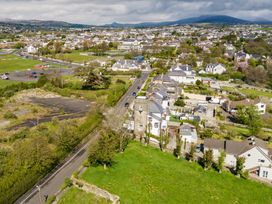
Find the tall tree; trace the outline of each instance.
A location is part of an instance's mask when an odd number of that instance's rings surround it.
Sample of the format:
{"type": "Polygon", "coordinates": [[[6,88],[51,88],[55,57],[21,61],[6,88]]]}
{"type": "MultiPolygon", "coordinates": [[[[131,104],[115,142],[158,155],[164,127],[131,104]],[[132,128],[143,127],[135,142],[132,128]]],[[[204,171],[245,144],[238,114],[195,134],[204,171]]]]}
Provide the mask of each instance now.
{"type": "Polygon", "coordinates": [[[222,172],[223,168],[226,155],[225,151],[222,150],[220,153],[220,157],[219,155],[217,163],[217,168],[220,174],[222,172]]]}
{"type": "Polygon", "coordinates": [[[181,155],[182,142],[179,130],[179,128],[176,132],[176,148],[174,150],[174,155],[179,159],[181,155]]]}
{"type": "Polygon", "coordinates": [[[204,169],[207,170],[211,168],[213,161],[213,150],[211,149],[207,150],[204,152],[203,158],[203,161],[204,169]]]}
{"type": "Polygon", "coordinates": [[[261,118],[255,106],[251,106],[247,107],[241,106],[242,107],[238,107],[237,113],[236,115],[236,119],[241,123],[247,125],[253,135],[258,134],[262,126],[262,123],[261,118]]]}
{"type": "Polygon", "coordinates": [[[90,153],[88,158],[90,163],[93,164],[99,164],[103,165],[105,169],[112,164],[114,156],[114,154],[116,150],[116,143],[115,136],[112,132],[108,132],[105,130],[103,131],[102,131],[100,139],[98,141],[97,145],[93,148],[90,149],[90,153]]]}
{"type": "Polygon", "coordinates": [[[194,143],[191,143],[190,150],[188,156],[188,160],[191,162],[195,160],[195,157],[196,147],[194,143]]]}
{"type": "Polygon", "coordinates": [[[236,175],[242,176],[243,175],[243,171],[244,167],[245,159],[244,157],[237,157],[236,162],[236,166],[235,171],[236,175]]]}

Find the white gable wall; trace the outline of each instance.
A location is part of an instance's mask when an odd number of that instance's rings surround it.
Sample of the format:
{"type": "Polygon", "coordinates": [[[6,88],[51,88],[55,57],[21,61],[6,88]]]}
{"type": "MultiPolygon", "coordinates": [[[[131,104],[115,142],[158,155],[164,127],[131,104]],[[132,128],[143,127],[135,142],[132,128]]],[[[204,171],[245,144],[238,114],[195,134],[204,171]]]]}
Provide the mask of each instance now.
{"type": "Polygon", "coordinates": [[[245,157],[245,162],[244,167],[246,170],[249,169],[254,168],[258,166],[267,166],[272,165],[271,161],[264,155],[266,153],[264,152],[262,153],[260,148],[256,147],[253,147],[253,148],[247,151],[240,155],[240,156],[245,157]]]}

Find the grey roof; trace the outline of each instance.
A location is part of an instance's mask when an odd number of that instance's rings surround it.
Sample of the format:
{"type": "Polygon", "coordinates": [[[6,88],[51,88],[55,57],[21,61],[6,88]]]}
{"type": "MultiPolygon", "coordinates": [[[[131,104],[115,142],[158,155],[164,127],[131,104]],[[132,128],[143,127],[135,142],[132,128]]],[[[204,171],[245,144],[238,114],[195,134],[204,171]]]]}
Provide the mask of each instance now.
{"type": "Polygon", "coordinates": [[[162,106],[156,102],[152,100],[150,101],[149,101],[148,105],[148,109],[150,113],[158,113],[162,114],[164,112],[162,106]]]}
{"type": "Polygon", "coordinates": [[[266,145],[266,142],[253,136],[251,137],[250,137],[241,142],[228,140],[221,140],[210,138],[208,138],[204,139],[204,147],[207,148],[223,150],[227,153],[230,154],[235,155],[239,155],[253,148],[254,147],[260,147],[266,149],[268,149],[266,145]]]}
{"type": "Polygon", "coordinates": [[[166,75],[171,76],[186,76],[186,73],[182,71],[173,71],[171,72],[170,72],[166,75]]]}
{"type": "Polygon", "coordinates": [[[184,123],[184,124],[180,126],[180,134],[183,136],[190,136],[196,139],[197,139],[197,135],[196,133],[195,126],[191,125],[187,123],[184,123]]]}

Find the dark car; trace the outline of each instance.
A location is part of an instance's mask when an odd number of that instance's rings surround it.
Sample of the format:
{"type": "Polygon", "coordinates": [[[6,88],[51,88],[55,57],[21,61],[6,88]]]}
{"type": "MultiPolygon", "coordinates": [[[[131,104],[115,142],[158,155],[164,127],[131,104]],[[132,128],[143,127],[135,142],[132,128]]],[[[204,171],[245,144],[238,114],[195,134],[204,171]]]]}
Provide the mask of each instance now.
{"type": "Polygon", "coordinates": [[[30,74],[35,75],[37,74],[37,73],[35,71],[30,74]]]}
{"type": "Polygon", "coordinates": [[[129,102],[125,103],[125,107],[128,108],[129,107],[129,103],[127,103],[129,102]]]}
{"type": "Polygon", "coordinates": [[[137,89],[140,90],[140,87],[138,85],[137,89]]]}
{"type": "Polygon", "coordinates": [[[134,93],[133,91],[132,96],[135,96],[136,98],[136,94],[137,95],[135,91],[134,93]]]}

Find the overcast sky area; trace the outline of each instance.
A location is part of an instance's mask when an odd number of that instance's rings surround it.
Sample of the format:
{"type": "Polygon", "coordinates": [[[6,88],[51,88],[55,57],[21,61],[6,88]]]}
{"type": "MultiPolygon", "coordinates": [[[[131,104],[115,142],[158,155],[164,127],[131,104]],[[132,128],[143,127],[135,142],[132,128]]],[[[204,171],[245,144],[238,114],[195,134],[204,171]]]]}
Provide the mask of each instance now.
{"type": "Polygon", "coordinates": [[[248,20],[254,19],[265,19],[272,20],[272,0],[0,0],[0,19],[8,18],[17,19],[23,19],[27,20],[31,19],[46,20],[58,20],[76,23],[81,23],[95,25],[105,24],[114,22],[127,23],[150,22],[170,21],[175,20],[203,15],[212,15],[217,14],[224,15],[228,15],[248,20]]]}

